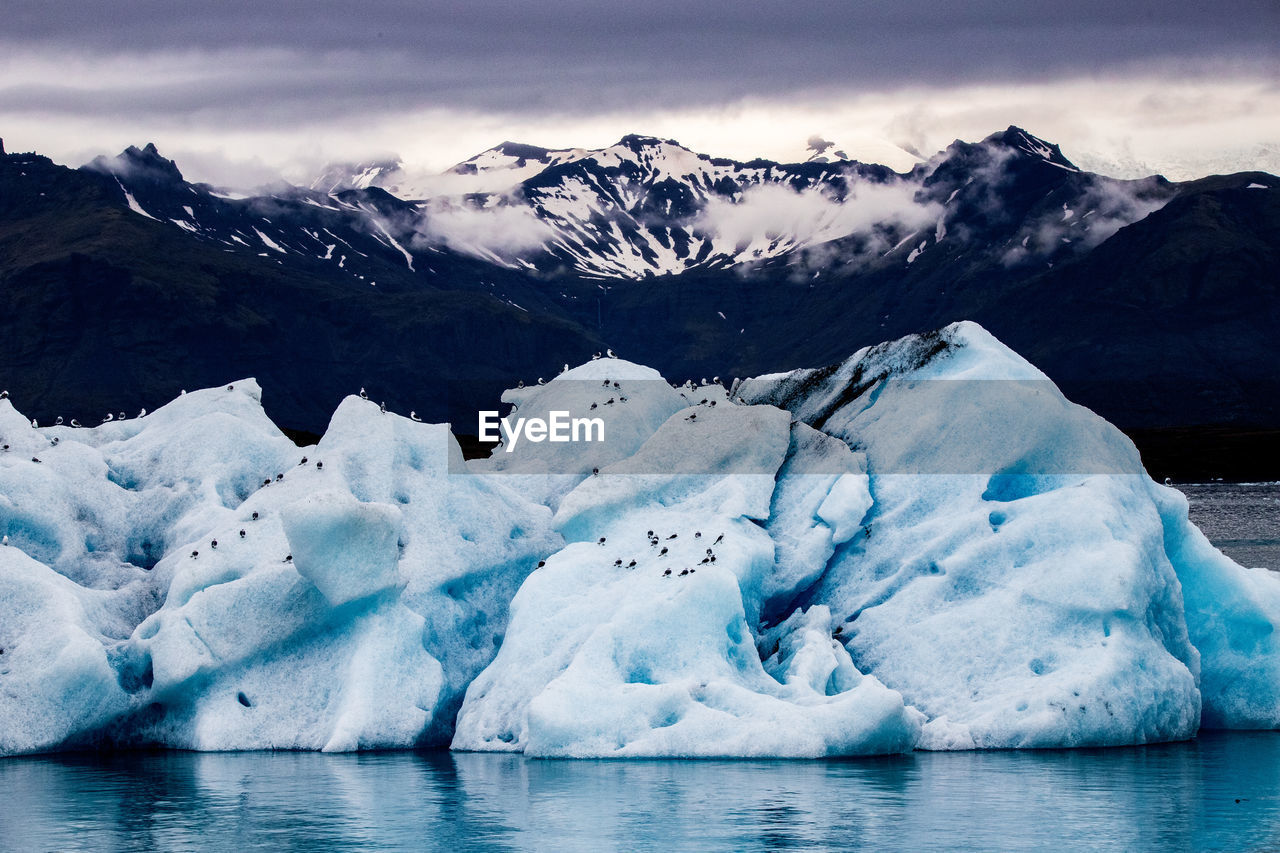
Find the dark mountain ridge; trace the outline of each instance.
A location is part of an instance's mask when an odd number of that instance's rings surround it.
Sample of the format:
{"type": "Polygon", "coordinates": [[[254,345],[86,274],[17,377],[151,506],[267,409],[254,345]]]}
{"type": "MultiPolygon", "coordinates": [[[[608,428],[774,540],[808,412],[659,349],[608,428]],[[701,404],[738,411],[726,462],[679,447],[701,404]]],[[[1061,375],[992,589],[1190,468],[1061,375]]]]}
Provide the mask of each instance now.
{"type": "Polygon", "coordinates": [[[179,168],[149,144],[73,171],[32,153],[0,156],[0,383],[42,422],[59,415],[94,422],[106,413],[156,407],[180,390],[255,375],[264,386],[267,410],[284,426],[318,433],[340,397],[363,386],[394,409],[465,423],[504,386],[549,375],[608,346],[673,378],[756,374],[836,362],[861,346],[966,319],[975,319],[1046,372],[1068,394],[1154,446],[1170,444],[1168,472],[1180,457],[1214,453],[1204,437],[1252,435],[1238,462],[1256,473],[1280,467],[1274,450],[1280,431],[1280,275],[1280,179],[1256,171],[1174,184],[1159,177],[1123,182],[1080,171],[1058,148],[1016,127],[974,143],[958,141],[908,174],[852,162],[785,164],[706,157],[654,137],[630,136],[602,151],[557,152],[508,142],[467,162],[492,176],[509,167],[518,178],[509,189],[411,203],[374,185],[330,192],[294,187],[242,199],[185,180],[179,168]]]}

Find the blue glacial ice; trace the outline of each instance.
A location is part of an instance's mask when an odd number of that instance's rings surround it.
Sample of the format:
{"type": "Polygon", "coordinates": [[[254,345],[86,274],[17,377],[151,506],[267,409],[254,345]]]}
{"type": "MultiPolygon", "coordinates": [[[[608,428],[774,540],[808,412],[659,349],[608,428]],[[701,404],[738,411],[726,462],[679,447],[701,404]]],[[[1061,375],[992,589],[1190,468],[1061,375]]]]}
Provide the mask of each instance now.
{"type": "Polygon", "coordinates": [[[342,402],[319,444],[299,449],[266,418],[253,380],[185,394],[152,414],[87,429],[39,427],[0,399],[0,630],[0,755],[108,744],[169,746],[207,750],[270,748],[344,750],[435,745],[551,756],[824,756],[949,749],[1130,744],[1192,737],[1199,727],[1280,728],[1280,578],[1229,561],[1188,521],[1185,497],[1145,476],[1133,445],[1113,426],[1064,398],[1042,374],[975,324],[962,323],[862,350],[840,364],[720,385],[670,385],[652,369],[611,358],[590,361],[546,383],[507,391],[514,416],[542,417],[561,409],[602,418],[609,440],[595,444],[526,441],[467,462],[446,426],[416,423],[354,396],[342,402]]]}

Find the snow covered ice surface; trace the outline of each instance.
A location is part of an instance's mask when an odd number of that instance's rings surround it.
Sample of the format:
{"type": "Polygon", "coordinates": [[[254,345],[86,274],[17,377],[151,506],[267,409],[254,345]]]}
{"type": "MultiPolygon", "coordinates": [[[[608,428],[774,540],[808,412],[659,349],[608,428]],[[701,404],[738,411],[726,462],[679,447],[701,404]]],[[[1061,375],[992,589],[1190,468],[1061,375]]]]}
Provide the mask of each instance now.
{"type": "Polygon", "coordinates": [[[1128,744],[1190,737],[1202,726],[1280,728],[1280,578],[1230,562],[1189,521],[1183,496],[1148,479],[1129,440],[1099,417],[1066,401],[1044,376],[976,325],[962,323],[860,351],[838,366],[745,380],[730,394],[720,385],[673,387],[648,368],[605,357],[503,397],[528,418],[561,410],[601,417],[609,440],[593,444],[526,441],[467,463],[445,425],[418,424],[353,396],[342,402],[318,445],[298,449],[265,417],[252,379],[184,395],[154,413],[89,429],[39,428],[0,399],[0,620],[0,755],[109,743],[215,749],[281,748],[345,750],[436,744],[546,756],[829,756],[911,750],[1128,744]]]}

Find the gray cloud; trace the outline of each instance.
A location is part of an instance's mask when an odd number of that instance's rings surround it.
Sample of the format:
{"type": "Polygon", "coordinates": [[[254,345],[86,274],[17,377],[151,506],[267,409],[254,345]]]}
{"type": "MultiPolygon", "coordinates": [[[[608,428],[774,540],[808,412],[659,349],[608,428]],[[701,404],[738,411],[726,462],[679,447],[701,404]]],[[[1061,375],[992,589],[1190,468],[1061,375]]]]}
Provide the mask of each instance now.
{"type": "Polygon", "coordinates": [[[209,75],[176,82],[152,78],[121,90],[100,91],[49,80],[38,89],[0,91],[0,109],[24,109],[44,102],[68,109],[156,111],[197,110],[255,111],[274,104],[286,120],[309,108],[372,111],[428,105],[498,110],[592,111],[616,106],[620,98],[635,106],[710,101],[821,88],[1044,79],[1067,72],[1097,71],[1145,62],[1174,62],[1192,70],[1208,60],[1276,64],[1280,17],[1274,0],[1224,0],[1209,10],[1197,2],[997,2],[982,0],[949,6],[918,0],[893,3],[776,2],[653,0],[643,3],[602,3],[592,0],[475,0],[471,2],[230,2],[185,4],[139,0],[57,3],[10,0],[1,42],[13,47],[79,51],[87,57],[186,54],[209,75]]]}
{"type": "MultiPolygon", "coordinates": [[[[630,131],[666,134],[713,154],[781,156],[750,123],[733,125],[735,116],[809,105],[792,131],[800,159],[805,138],[817,128],[856,158],[859,152],[842,125],[813,113],[856,115],[880,137],[928,154],[958,135],[974,138],[1015,122],[1072,147],[1060,116],[1075,116],[1077,139],[1099,134],[1089,97],[1058,105],[1044,99],[1045,88],[1064,80],[1126,81],[1142,77],[1152,88],[1141,114],[1199,126],[1198,146],[1223,87],[1201,86],[1210,108],[1160,93],[1165,84],[1271,80],[1273,89],[1257,117],[1231,116],[1230,132],[1244,125],[1258,129],[1235,145],[1273,144],[1276,124],[1264,113],[1280,100],[1280,7],[1272,0],[1223,0],[1210,8],[1191,0],[970,2],[944,5],[931,0],[766,2],[762,0],[607,2],[599,0],[500,0],[338,3],[327,0],[236,0],[191,4],[139,0],[48,2],[8,0],[0,33],[0,133],[63,156],[155,139],[163,149],[200,151],[209,168],[197,180],[276,168],[297,179],[330,157],[356,158],[390,149],[439,169],[505,138],[554,145],[606,145],[630,131]],[[1017,111],[992,93],[1030,90],[1017,111]],[[880,95],[895,100],[893,110],[866,102],[880,95]],[[698,125],[700,116],[711,116],[725,131],[698,125]]],[[[1098,156],[1115,159],[1127,143],[1131,157],[1160,166],[1160,157],[1120,127],[1098,156]]]]}

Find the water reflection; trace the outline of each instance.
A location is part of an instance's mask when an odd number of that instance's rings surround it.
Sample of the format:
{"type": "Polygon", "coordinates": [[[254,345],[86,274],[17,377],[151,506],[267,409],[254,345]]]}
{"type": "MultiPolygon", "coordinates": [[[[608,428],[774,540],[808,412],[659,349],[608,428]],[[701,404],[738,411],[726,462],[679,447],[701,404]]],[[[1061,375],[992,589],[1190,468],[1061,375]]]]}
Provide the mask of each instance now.
{"type": "Polygon", "coordinates": [[[560,850],[782,849],[874,847],[880,849],[1018,849],[1076,847],[1123,849],[1236,849],[1280,846],[1280,733],[1210,733],[1195,742],[1128,749],[981,753],[920,753],[894,758],[818,762],[534,761],[512,756],[438,752],[329,755],[297,753],[65,755],[0,761],[0,847],[18,850],[560,850]]]}

